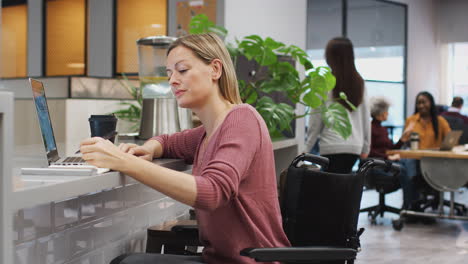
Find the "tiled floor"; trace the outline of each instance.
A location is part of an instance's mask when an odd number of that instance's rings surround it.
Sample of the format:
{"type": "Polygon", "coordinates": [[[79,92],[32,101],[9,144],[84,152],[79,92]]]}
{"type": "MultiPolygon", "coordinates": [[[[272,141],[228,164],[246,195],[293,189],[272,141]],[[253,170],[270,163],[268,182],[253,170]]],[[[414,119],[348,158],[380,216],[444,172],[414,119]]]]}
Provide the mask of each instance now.
{"type": "MultiPolygon", "coordinates": [[[[378,217],[376,225],[372,225],[367,217],[367,213],[361,213],[358,226],[366,229],[361,238],[362,251],[358,255],[357,264],[383,263],[416,264],[433,264],[437,263],[464,264],[468,263],[468,221],[437,219],[436,224],[426,225],[421,223],[415,224],[405,224],[401,231],[395,231],[392,227],[391,220],[399,217],[395,214],[391,213],[386,213],[383,218],[378,217]]],[[[378,194],[373,190],[366,190],[363,195],[363,199],[361,204],[362,208],[372,205],[375,205],[378,201],[378,194]]],[[[401,191],[386,195],[387,204],[397,207],[401,206],[401,191]]],[[[456,194],[456,201],[461,201],[468,206],[468,189],[464,193],[456,194]]]]}

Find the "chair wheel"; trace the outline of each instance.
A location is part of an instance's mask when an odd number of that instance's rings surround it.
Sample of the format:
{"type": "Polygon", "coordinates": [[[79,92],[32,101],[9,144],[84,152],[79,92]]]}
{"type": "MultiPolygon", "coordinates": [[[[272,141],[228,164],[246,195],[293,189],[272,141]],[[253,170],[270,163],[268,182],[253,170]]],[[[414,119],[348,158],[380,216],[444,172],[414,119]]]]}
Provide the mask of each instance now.
{"type": "Polygon", "coordinates": [[[397,220],[392,220],[392,225],[394,230],[399,231],[403,228],[403,224],[404,225],[402,220],[400,219],[395,219],[397,220]]]}
{"type": "Polygon", "coordinates": [[[372,218],[370,219],[371,225],[376,225],[377,223],[376,219],[374,218],[372,218]]]}

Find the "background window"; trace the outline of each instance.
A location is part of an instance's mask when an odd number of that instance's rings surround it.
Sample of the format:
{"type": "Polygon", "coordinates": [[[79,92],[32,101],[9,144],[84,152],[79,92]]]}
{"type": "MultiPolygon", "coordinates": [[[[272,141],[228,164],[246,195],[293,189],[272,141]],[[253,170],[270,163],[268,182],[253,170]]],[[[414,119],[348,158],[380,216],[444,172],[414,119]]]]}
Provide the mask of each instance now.
{"type": "Polygon", "coordinates": [[[167,0],[117,0],[117,5],[116,54],[116,73],[138,73],[138,53],[136,40],[145,37],[159,35],[167,35],[167,0]]]}
{"type": "Polygon", "coordinates": [[[84,75],[85,73],[86,16],[86,4],[85,0],[46,0],[46,76],[80,75],[84,75]]]}
{"type": "Polygon", "coordinates": [[[307,31],[307,52],[311,59],[314,66],[327,66],[324,56],[325,46],[331,38],[339,36],[347,36],[353,43],[354,47],[356,68],[365,80],[368,97],[385,95],[392,103],[389,113],[389,119],[382,125],[398,127],[394,130],[394,139],[401,135],[401,128],[404,124],[405,117],[406,87],[406,78],[405,74],[406,62],[406,6],[385,1],[373,0],[331,0],[308,0],[307,31]]]}
{"type": "MultiPolygon", "coordinates": [[[[468,42],[463,43],[453,43],[449,45],[449,72],[451,73],[449,86],[450,84],[453,96],[461,96],[464,100],[464,105],[462,110],[462,114],[468,115],[468,42]]],[[[452,99],[453,98],[449,98],[448,102],[451,103],[452,99]]]]}
{"type": "Polygon", "coordinates": [[[2,0],[1,21],[1,58],[2,60],[0,72],[0,77],[4,78],[21,77],[26,77],[27,47],[27,8],[26,1],[8,1],[2,0]]]}

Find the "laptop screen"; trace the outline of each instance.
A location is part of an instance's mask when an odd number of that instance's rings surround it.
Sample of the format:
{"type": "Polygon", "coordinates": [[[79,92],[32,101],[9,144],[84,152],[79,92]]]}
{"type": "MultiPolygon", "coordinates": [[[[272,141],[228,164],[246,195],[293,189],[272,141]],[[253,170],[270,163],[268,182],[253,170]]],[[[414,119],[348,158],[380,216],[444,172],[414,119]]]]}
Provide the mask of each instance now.
{"type": "Polygon", "coordinates": [[[52,156],[58,156],[57,149],[49,113],[44,87],[42,82],[29,78],[30,82],[33,93],[33,97],[35,105],[37,111],[38,119],[43,141],[47,154],[49,159],[52,153],[52,156]]]}

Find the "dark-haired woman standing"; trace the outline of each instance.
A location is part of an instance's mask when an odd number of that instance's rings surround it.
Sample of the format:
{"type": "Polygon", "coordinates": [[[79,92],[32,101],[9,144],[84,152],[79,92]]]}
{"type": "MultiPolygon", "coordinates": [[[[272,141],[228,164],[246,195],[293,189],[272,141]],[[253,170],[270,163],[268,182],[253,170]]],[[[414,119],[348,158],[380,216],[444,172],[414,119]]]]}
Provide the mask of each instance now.
{"type": "Polygon", "coordinates": [[[353,46],[350,40],[344,37],[337,37],[329,41],[326,48],[325,57],[327,62],[336,78],[336,85],[332,92],[331,97],[338,101],[347,109],[352,127],[352,133],[349,138],[344,139],[334,131],[324,125],[321,114],[310,115],[306,145],[306,151],[310,151],[320,136],[319,146],[321,155],[329,158],[330,162],[329,171],[339,173],[349,173],[358,158],[366,158],[370,150],[370,114],[363,79],[356,69],[354,61],[354,55],[353,46]],[[346,93],[348,100],[357,108],[354,111],[343,101],[339,99],[339,94],[342,92],[346,93]]]}

